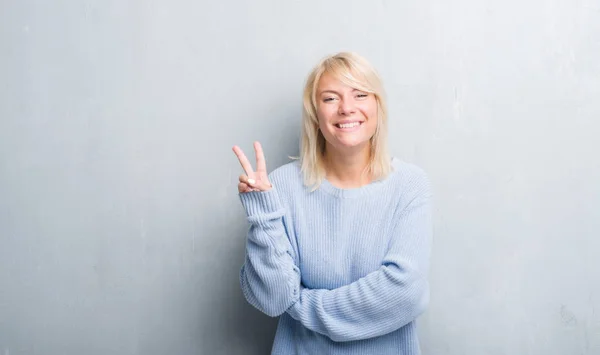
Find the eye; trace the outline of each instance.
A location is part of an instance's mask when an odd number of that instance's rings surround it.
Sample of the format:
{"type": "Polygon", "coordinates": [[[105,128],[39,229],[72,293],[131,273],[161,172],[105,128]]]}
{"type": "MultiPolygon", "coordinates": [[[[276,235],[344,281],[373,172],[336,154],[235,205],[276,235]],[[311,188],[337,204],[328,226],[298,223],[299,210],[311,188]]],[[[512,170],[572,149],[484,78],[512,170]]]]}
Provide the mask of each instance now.
{"type": "Polygon", "coordinates": [[[334,100],[336,98],[331,97],[327,97],[323,99],[323,102],[329,102],[334,100]]]}
{"type": "Polygon", "coordinates": [[[360,93],[355,96],[358,98],[364,98],[368,97],[368,94],[364,93],[360,93]]]}

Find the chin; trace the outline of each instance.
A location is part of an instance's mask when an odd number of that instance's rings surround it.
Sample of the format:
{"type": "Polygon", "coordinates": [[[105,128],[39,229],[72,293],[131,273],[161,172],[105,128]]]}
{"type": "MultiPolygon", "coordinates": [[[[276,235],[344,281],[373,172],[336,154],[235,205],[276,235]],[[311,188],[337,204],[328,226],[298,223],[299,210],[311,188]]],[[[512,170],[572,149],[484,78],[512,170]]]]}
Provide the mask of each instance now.
{"type": "Polygon", "coordinates": [[[340,149],[352,149],[363,148],[369,145],[369,140],[365,140],[367,141],[355,141],[347,142],[349,141],[343,142],[344,141],[338,142],[337,147],[340,149]]]}

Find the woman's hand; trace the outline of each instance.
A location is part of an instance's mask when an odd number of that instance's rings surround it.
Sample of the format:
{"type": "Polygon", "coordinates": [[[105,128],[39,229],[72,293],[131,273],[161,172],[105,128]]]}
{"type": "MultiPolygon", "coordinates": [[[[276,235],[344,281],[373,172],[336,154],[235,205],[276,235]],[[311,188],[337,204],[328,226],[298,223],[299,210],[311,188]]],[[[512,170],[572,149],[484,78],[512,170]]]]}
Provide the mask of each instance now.
{"type": "Polygon", "coordinates": [[[238,189],[239,193],[244,193],[252,191],[268,191],[273,187],[268,180],[268,175],[263,151],[259,142],[254,142],[254,147],[256,154],[256,171],[253,171],[252,166],[243,152],[238,146],[234,146],[233,150],[246,174],[240,175],[239,180],[238,189]]]}

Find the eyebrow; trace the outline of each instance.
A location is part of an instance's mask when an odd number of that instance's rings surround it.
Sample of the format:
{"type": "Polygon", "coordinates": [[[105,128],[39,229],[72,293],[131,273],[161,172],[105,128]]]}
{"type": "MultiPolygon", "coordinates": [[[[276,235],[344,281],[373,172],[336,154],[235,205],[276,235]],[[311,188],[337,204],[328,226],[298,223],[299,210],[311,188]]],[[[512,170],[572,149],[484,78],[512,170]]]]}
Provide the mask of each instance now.
{"type": "MultiPolygon", "coordinates": [[[[339,95],[339,92],[338,92],[334,90],[324,90],[320,92],[319,91],[319,95],[321,95],[325,93],[332,93],[338,95],[339,95]]],[[[360,91],[363,92],[363,90],[356,89],[352,89],[352,92],[360,91]]]]}

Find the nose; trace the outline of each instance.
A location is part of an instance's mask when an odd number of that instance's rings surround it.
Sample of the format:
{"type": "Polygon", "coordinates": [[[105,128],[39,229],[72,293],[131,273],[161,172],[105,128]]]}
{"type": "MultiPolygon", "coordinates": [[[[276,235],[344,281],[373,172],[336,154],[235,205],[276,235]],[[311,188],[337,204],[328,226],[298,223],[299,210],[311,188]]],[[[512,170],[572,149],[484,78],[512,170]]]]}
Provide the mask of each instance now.
{"type": "Polygon", "coordinates": [[[352,99],[344,99],[340,101],[338,109],[338,114],[340,115],[344,115],[346,116],[354,114],[356,110],[354,103],[352,99]]]}

